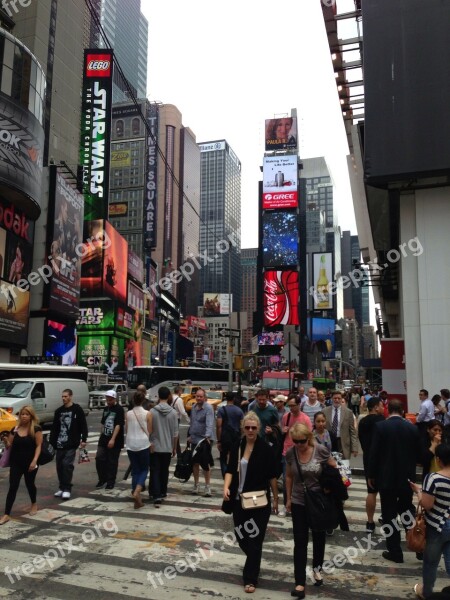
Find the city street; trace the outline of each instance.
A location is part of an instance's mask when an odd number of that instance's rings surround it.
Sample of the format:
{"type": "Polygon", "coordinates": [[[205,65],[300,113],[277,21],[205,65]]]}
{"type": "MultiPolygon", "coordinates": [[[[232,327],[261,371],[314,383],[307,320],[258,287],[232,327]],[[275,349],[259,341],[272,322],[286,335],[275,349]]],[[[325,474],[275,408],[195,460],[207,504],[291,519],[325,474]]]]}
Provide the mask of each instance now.
{"type": "MultiPolygon", "coordinates": [[[[121,457],[118,483],[113,491],[96,490],[95,452],[101,411],[89,415],[89,443],[90,463],[76,464],[72,499],[64,502],[53,497],[56,479],[54,462],[43,467],[37,477],[39,513],[31,518],[26,512],[30,505],[23,482],[13,510],[13,520],[0,528],[1,550],[0,597],[9,596],[14,599],[70,600],[88,596],[90,600],[113,600],[137,598],[155,599],[217,598],[232,600],[246,596],[241,585],[241,571],[244,560],[239,547],[232,543],[232,518],[221,512],[221,475],[217,465],[213,472],[213,498],[190,495],[192,480],[183,485],[171,477],[168,497],[159,510],[146,502],[145,508],[135,511],[130,496],[130,483],[122,480],[128,462],[125,450],[121,457]]],[[[371,541],[365,531],[365,482],[358,476],[352,484],[346,508],[351,532],[335,532],[334,537],[328,537],[325,558],[341,565],[326,576],[322,588],[307,586],[307,596],[321,599],[376,600],[414,598],[413,585],[420,580],[421,565],[413,553],[405,551],[405,564],[398,565],[385,561],[381,555],[384,545],[376,533],[371,541]]],[[[288,598],[293,585],[291,519],[271,516],[265,541],[260,582],[254,597],[261,600],[288,598]]],[[[0,485],[3,500],[7,489],[8,470],[4,469],[0,474],[0,485]]],[[[441,567],[436,590],[446,585],[445,573],[441,567]]],[[[187,436],[184,425],[181,438],[187,436]]]]}

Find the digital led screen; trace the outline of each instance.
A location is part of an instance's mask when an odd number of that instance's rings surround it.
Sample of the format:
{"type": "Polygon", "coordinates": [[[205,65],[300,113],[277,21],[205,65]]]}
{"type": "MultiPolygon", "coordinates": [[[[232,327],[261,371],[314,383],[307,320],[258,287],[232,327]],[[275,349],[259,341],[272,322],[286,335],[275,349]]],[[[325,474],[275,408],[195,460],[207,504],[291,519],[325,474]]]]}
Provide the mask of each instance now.
{"type": "Polygon", "coordinates": [[[289,270],[284,271],[274,270],[274,271],[265,271],[263,285],[264,325],[268,327],[273,327],[283,325],[299,325],[299,275],[297,271],[289,270]]]}
{"type": "Polygon", "coordinates": [[[281,267],[296,266],[298,263],[298,237],[297,216],[296,212],[280,211],[274,212],[265,212],[263,216],[263,266],[268,267],[281,267]]]}
{"type": "MultiPolygon", "coordinates": [[[[229,304],[230,296],[229,294],[225,294],[203,293],[203,310],[204,316],[217,316],[226,315],[230,314],[230,308],[229,304]]],[[[232,311],[232,294],[231,296],[231,313],[232,311]]]]}
{"type": "Polygon", "coordinates": [[[331,310],[333,307],[333,296],[330,287],[333,282],[332,257],[332,253],[313,253],[313,290],[314,310],[331,310]]]}
{"type": "Polygon", "coordinates": [[[321,342],[319,349],[322,353],[322,358],[327,359],[331,359],[335,357],[335,320],[322,318],[311,318],[311,325],[312,329],[311,336],[312,341],[317,343],[321,342]]]}
{"type": "Polygon", "coordinates": [[[50,320],[49,319],[46,324],[45,343],[45,353],[46,357],[61,356],[61,365],[71,365],[76,364],[76,331],[74,327],[70,327],[64,324],[50,320]]]}
{"type": "Polygon", "coordinates": [[[26,291],[4,281],[0,281],[0,341],[10,345],[25,346],[27,343],[30,291],[26,291]]]}
{"type": "Polygon", "coordinates": [[[105,232],[107,237],[110,241],[109,247],[104,249],[103,270],[103,292],[110,297],[114,297],[124,303],[126,302],[127,292],[128,242],[112,226],[107,220],[105,223],[105,232]]]}
{"type": "Polygon", "coordinates": [[[277,331],[273,332],[264,332],[258,335],[258,346],[264,346],[268,345],[271,346],[277,346],[285,344],[283,331],[277,331]]]}

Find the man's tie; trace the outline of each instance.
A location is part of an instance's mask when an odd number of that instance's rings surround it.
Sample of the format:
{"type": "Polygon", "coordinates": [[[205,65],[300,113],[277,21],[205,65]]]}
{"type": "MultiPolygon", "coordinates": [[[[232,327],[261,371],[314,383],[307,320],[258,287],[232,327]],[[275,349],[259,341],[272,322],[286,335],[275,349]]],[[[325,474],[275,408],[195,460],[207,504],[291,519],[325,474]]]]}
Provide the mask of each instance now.
{"type": "Polygon", "coordinates": [[[332,424],[332,432],[337,438],[338,426],[338,409],[336,408],[334,408],[334,414],[332,424]]]}

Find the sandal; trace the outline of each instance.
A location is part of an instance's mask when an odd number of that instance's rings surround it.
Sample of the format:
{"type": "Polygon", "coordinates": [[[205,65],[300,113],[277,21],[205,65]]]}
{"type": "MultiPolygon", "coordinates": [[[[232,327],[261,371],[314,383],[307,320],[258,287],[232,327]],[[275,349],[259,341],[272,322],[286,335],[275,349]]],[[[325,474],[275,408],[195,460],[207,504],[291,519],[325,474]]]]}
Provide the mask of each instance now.
{"type": "Polygon", "coordinates": [[[256,589],[256,586],[252,584],[246,584],[244,587],[244,591],[247,593],[254,593],[256,589]]]}
{"type": "Polygon", "coordinates": [[[414,585],[414,593],[417,595],[415,596],[421,600],[425,600],[425,598],[423,595],[423,585],[419,583],[418,583],[414,585]]]}
{"type": "Polygon", "coordinates": [[[10,517],[8,515],[4,515],[0,520],[0,525],[1,525],[5,524],[10,521],[10,517]]]}

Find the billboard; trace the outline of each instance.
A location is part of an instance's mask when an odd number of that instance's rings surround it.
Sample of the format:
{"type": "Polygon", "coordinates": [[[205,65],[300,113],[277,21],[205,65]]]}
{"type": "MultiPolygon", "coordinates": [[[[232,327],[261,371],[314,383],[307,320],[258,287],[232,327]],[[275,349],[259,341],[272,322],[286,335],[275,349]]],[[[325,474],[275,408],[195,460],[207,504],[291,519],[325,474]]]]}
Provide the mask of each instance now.
{"type": "Polygon", "coordinates": [[[45,340],[45,356],[49,358],[55,356],[59,356],[62,358],[61,365],[71,365],[76,364],[76,331],[74,327],[70,327],[64,324],[51,320],[46,321],[45,340]]]}
{"type": "Polygon", "coordinates": [[[267,345],[272,346],[277,345],[283,345],[285,344],[283,331],[277,331],[273,332],[264,332],[257,336],[258,338],[258,346],[263,346],[267,345]]]}
{"type": "Polygon", "coordinates": [[[273,270],[264,272],[263,287],[264,325],[268,327],[273,327],[283,325],[299,325],[299,275],[297,271],[291,270],[280,271],[278,270],[273,270]]]}
{"type": "Polygon", "coordinates": [[[124,202],[120,203],[110,203],[109,206],[109,218],[127,216],[128,214],[128,204],[127,202],[124,202]]]}
{"type": "Polygon", "coordinates": [[[139,311],[142,313],[144,312],[144,294],[143,289],[132,282],[132,281],[128,281],[128,299],[127,304],[129,307],[139,311]]]}
{"type": "Polygon", "coordinates": [[[335,357],[335,319],[317,318],[311,318],[311,340],[314,342],[322,342],[318,347],[322,354],[322,359],[331,359],[335,357]]]}
{"type": "Polygon", "coordinates": [[[86,220],[103,219],[107,217],[108,210],[111,122],[113,57],[113,49],[86,49],[84,55],[84,64],[82,98],[82,122],[80,156],[80,161],[82,168],[82,182],[85,205],[84,217],[86,220]]]}
{"type": "Polygon", "coordinates": [[[111,169],[126,167],[131,167],[131,150],[112,150],[111,153],[111,169]]]}
{"type": "Polygon", "coordinates": [[[110,337],[107,335],[99,335],[93,334],[86,336],[79,336],[77,340],[77,362],[79,366],[94,367],[100,367],[108,362],[109,352],[109,345],[110,337]]]}
{"type": "Polygon", "coordinates": [[[128,254],[128,276],[134,279],[138,283],[142,284],[144,277],[144,265],[142,260],[136,253],[129,249],[128,254]]]}
{"type": "Polygon", "coordinates": [[[298,233],[297,216],[296,212],[290,211],[273,211],[264,213],[262,218],[263,238],[262,244],[263,250],[263,267],[281,267],[296,266],[298,263],[298,233]]]}
{"type": "MultiPolygon", "coordinates": [[[[42,157],[45,137],[43,128],[36,117],[30,112],[9,99],[6,95],[2,94],[0,100],[0,195],[5,196],[14,201],[14,204],[26,210],[28,215],[37,218],[40,212],[41,178],[42,180],[43,161],[42,157]]],[[[20,91],[20,84],[25,85],[20,78],[18,82],[20,91]]],[[[22,94],[28,94],[28,90],[22,90],[22,94]]],[[[36,63],[32,60],[32,64],[36,67],[36,63]]],[[[45,74],[41,75],[45,82],[45,74]]]]}
{"type": "Polygon", "coordinates": [[[105,299],[94,299],[90,300],[82,300],[79,312],[79,316],[76,323],[77,332],[83,333],[93,331],[108,332],[113,333],[115,326],[115,311],[113,302],[105,299]]]}
{"type": "Polygon", "coordinates": [[[69,183],[59,168],[51,167],[49,205],[53,210],[49,215],[47,227],[48,237],[47,255],[52,271],[52,276],[49,289],[49,309],[66,315],[70,317],[78,316],[78,310],[80,294],[82,231],[84,204],[83,196],[69,183]]]}
{"type": "Polygon", "coordinates": [[[266,152],[278,150],[295,149],[297,148],[297,117],[282,117],[284,118],[271,119],[265,120],[265,148],[266,152]]]}
{"type": "Polygon", "coordinates": [[[4,281],[0,281],[0,341],[9,345],[20,346],[26,346],[27,342],[30,292],[8,283],[4,281]]]}
{"type": "Polygon", "coordinates": [[[104,239],[105,232],[103,225],[103,220],[86,221],[84,223],[84,230],[83,234],[84,244],[82,255],[81,276],[81,285],[82,295],[86,296],[91,295],[101,295],[102,291],[103,250],[103,244],[101,240],[104,239]]]}
{"type": "Polygon", "coordinates": [[[156,285],[157,275],[157,270],[152,264],[148,263],[148,281],[149,283],[148,288],[151,288],[145,293],[146,301],[146,319],[151,320],[155,320],[156,310],[156,296],[154,292],[152,286],[156,285]]]}
{"type": "Polygon", "coordinates": [[[104,249],[103,268],[103,292],[110,297],[114,297],[124,303],[126,302],[127,292],[127,277],[128,255],[128,243],[107,220],[104,224],[106,237],[111,241],[108,247],[104,249]]]}
{"type": "Polygon", "coordinates": [[[298,167],[297,156],[281,156],[265,157],[263,163],[263,195],[262,206],[263,210],[268,209],[295,208],[298,206],[298,167]]]}
{"type": "MultiPolygon", "coordinates": [[[[4,256],[3,279],[10,281],[12,283],[16,284],[27,279],[31,269],[32,257],[32,249],[31,245],[25,242],[20,238],[9,231],[6,235],[6,242],[4,246],[4,256]]],[[[28,289],[28,285],[24,286],[20,285],[24,289],[28,289]]]]}
{"type": "Polygon", "coordinates": [[[230,294],[225,294],[203,293],[203,313],[204,317],[209,317],[225,315],[229,315],[232,310],[232,294],[231,297],[231,311],[230,308],[230,294]]]}
{"type": "Polygon", "coordinates": [[[22,279],[26,278],[30,272],[32,260],[32,254],[34,235],[34,222],[25,216],[24,213],[0,197],[0,278],[6,279],[13,283],[17,283],[22,279]]]}
{"type": "Polygon", "coordinates": [[[332,258],[332,253],[313,253],[313,288],[314,310],[331,310],[333,307],[333,295],[330,291],[330,286],[333,281],[332,258]]]}
{"type": "Polygon", "coordinates": [[[156,247],[157,239],[157,148],[156,146],[158,134],[158,127],[159,113],[157,104],[149,104],[146,117],[152,135],[147,135],[147,158],[146,181],[144,219],[143,225],[144,249],[149,250],[156,247]]]}

